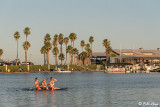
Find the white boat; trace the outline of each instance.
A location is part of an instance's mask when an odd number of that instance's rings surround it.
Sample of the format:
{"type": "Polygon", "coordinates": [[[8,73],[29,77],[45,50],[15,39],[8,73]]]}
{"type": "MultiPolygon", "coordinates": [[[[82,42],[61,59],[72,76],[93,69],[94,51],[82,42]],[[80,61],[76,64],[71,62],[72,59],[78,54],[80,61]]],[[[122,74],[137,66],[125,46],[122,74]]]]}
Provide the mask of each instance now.
{"type": "Polygon", "coordinates": [[[125,68],[109,68],[104,72],[109,73],[125,73],[125,68]]]}
{"type": "Polygon", "coordinates": [[[63,73],[71,73],[71,71],[56,71],[54,72],[63,73]]]}

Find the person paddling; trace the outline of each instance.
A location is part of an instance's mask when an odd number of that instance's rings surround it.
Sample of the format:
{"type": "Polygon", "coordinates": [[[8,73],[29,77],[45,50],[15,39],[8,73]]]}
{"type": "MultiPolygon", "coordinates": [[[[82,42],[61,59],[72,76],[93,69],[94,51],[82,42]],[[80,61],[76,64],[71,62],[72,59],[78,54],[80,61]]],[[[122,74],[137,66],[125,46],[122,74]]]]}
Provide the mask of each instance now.
{"type": "Polygon", "coordinates": [[[39,81],[37,80],[39,80],[37,76],[35,79],[34,87],[35,85],[36,89],[37,90],[41,90],[41,88],[39,86],[39,81]]]}
{"type": "Polygon", "coordinates": [[[50,86],[51,90],[57,89],[61,89],[58,87],[54,87],[54,85],[57,80],[52,77],[50,77],[50,86]]]}
{"type": "Polygon", "coordinates": [[[46,84],[46,79],[43,79],[42,86],[43,90],[48,90],[47,83],[46,84]]]}

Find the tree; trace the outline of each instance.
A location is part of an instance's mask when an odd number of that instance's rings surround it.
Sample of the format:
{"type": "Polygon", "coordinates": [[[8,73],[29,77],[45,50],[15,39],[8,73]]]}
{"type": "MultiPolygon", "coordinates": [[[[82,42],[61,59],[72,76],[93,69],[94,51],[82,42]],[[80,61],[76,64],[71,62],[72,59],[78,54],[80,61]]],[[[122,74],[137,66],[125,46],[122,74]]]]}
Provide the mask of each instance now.
{"type": "MultiPolygon", "coordinates": [[[[63,61],[65,58],[63,52],[62,54],[60,53],[58,57],[59,57],[59,60],[63,61]]],[[[61,64],[62,66],[62,63],[61,64]]]]}
{"type": "MultiPolygon", "coordinates": [[[[70,39],[72,48],[74,48],[74,43],[77,38],[77,35],[74,33],[70,33],[69,38],[70,39]]],[[[73,63],[73,56],[71,56],[71,60],[73,63]]]]}
{"type": "Polygon", "coordinates": [[[70,66],[72,63],[71,59],[72,60],[71,58],[73,53],[73,49],[71,45],[68,45],[66,50],[67,52],[68,54],[69,52],[70,58],[70,66]]]}
{"type": "Polygon", "coordinates": [[[80,54],[80,58],[82,61],[84,66],[84,61],[87,57],[87,53],[88,52],[84,51],[80,54]]]}
{"type": "MultiPolygon", "coordinates": [[[[17,58],[18,60],[18,41],[20,37],[20,35],[18,31],[17,30],[14,34],[14,37],[17,42],[17,58]]],[[[17,60],[16,61],[16,67],[17,65],[17,60]]]]}
{"type": "Polygon", "coordinates": [[[23,43],[23,49],[24,47],[26,57],[25,58],[27,63],[27,52],[28,50],[31,46],[29,42],[28,41],[23,43]]]}
{"type": "Polygon", "coordinates": [[[80,44],[82,48],[82,53],[83,51],[84,46],[85,48],[85,41],[83,39],[80,44]]]}
{"type": "Polygon", "coordinates": [[[50,34],[47,33],[45,37],[44,38],[44,42],[45,46],[47,49],[47,65],[49,65],[49,51],[51,50],[52,46],[50,42],[51,39],[50,34]]]}
{"type": "Polygon", "coordinates": [[[55,55],[55,64],[58,65],[57,58],[58,53],[59,55],[59,51],[57,47],[54,47],[52,51],[53,55],[55,55]]]}
{"type": "Polygon", "coordinates": [[[74,61],[74,64],[76,64],[75,59],[75,54],[76,56],[79,52],[77,48],[73,48],[74,61]]]}
{"type": "Polygon", "coordinates": [[[90,62],[90,58],[92,55],[92,48],[91,50],[90,45],[91,44],[87,43],[85,49],[87,53],[87,64],[91,63],[90,62]]]}
{"type": "Polygon", "coordinates": [[[53,39],[53,42],[52,43],[54,47],[57,47],[58,37],[58,35],[56,33],[53,39]]]}
{"type": "Polygon", "coordinates": [[[91,51],[92,49],[92,44],[94,41],[94,37],[92,36],[90,36],[89,41],[91,45],[91,51]]]}
{"type": "MultiPolygon", "coordinates": [[[[66,50],[67,48],[67,46],[69,41],[68,37],[65,37],[64,40],[65,46],[66,44],[66,50]]],[[[66,52],[66,58],[65,65],[67,61],[67,51],[66,52]]]]}
{"type": "Polygon", "coordinates": [[[63,55],[64,56],[62,51],[63,39],[63,34],[61,32],[58,37],[58,41],[60,45],[60,55],[58,56],[62,57],[62,58],[58,58],[61,59],[61,66],[62,64],[63,59],[63,55]]]}
{"type": "Polygon", "coordinates": [[[102,43],[105,48],[106,58],[106,66],[107,64],[107,67],[109,62],[108,62],[110,51],[111,53],[112,49],[110,45],[111,45],[109,40],[108,39],[104,39],[102,43]]]}
{"type": "MultiPolygon", "coordinates": [[[[30,36],[31,31],[30,33],[30,28],[26,27],[24,30],[24,34],[26,35],[26,42],[23,42],[27,44],[27,38],[29,34],[30,36]]],[[[25,50],[25,62],[27,66],[27,50],[25,50]]],[[[28,41],[28,43],[29,43],[29,42],[28,41]]],[[[27,47],[27,46],[26,45],[26,47],[27,47]]]]}
{"type": "Polygon", "coordinates": [[[1,61],[1,57],[3,54],[3,49],[0,49],[0,59],[1,61]]]}
{"type": "Polygon", "coordinates": [[[71,45],[74,49],[74,42],[77,38],[77,35],[74,33],[70,33],[69,38],[71,42],[71,45]]]}
{"type": "Polygon", "coordinates": [[[53,42],[52,43],[54,47],[52,51],[52,52],[55,57],[55,64],[58,65],[57,56],[59,53],[59,51],[57,47],[58,38],[58,34],[55,34],[53,38],[53,42]]]}
{"type": "Polygon", "coordinates": [[[41,49],[40,51],[42,55],[43,53],[44,55],[44,66],[46,63],[46,59],[45,55],[47,54],[47,47],[44,45],[41,49]]]}

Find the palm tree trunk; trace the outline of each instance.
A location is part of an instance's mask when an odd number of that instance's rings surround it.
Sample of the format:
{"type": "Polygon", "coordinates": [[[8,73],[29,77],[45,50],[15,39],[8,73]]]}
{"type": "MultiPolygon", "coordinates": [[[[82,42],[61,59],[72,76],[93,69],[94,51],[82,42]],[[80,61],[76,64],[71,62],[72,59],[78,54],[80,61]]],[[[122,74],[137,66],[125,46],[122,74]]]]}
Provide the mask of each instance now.
{"type": "MultiPolygon", "coordinates": [[[[18,60],[18,39],[17,41],[17,58],[18,60]]],[[[17,65],[17,60],[16,61],[16,67],[17,65]]]]}
{"type": "Polygon", "coordinates": [[[57,55],[55,55],[55,64],[58,65],[57,62],[57,55]]]}
{"type": "MultiPolygon", "coordinates": [[[[66,52],[66,58],[65,65],[67,61],[67,50],[66,52]]],[[[66,51],[67,49],[67,44],[66,46],[66,51]]]]}
{"type": "Polygon", "coordinates": [[[25,60],[27,66],[27,50],[25,48],[25,60]]]}
{"type": "Polygon", "coordinates": [[[47,51],[47,65],[49,65],[49,51],[47,51]]]}
{"type": "Polygon", "coordinates": [[[74,66],[75,64],[75,54],[74,56],[74,66]]]}
{"type": "Polygon", "coordinates": [[[45,52],[44,54],[44,66],[45,64],[45,52]]]}
{"type": "Polygon", "coordinates": [[[70,56],[70,66],[72,64],[71,59],[72,61],[71,57],[71,53],[70,56]]]}
{"type": "MultiPolygon", "coordinates": [[[[27,51],[25,48],[25,60],[27,66],[27,51]]],[[[27,34],[26,36],[26,44],[27,46],[27,34]]],[[[26,46],[24,47],[26,48],[26,46]]]]}
{"type": "Polygon", "coordinates": [[[61,45],[61,66],[62,64],[62,43],[61,45]]]}
{"type": "Polygon", "coordinates": [[[106,64],[108,68],[108,59],[107,50],[106,52],[106,64]]]}
{"type": "Polygon", "coordinates": [[[93,53],[92,48],[92,43],[91,46],[91,52],[92,50],[91,54],[92,56],[92,51],[93,53]]]}

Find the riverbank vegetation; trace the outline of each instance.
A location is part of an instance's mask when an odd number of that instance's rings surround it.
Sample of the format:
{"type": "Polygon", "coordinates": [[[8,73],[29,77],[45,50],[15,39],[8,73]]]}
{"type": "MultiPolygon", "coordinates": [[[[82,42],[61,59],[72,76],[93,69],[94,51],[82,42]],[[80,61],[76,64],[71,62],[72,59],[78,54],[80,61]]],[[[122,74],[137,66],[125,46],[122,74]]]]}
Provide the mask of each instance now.
{"type": "MultiPolygon", "coordinates": [[[[27,66],[25,65],[18,65],[16,66],[7,66],[7,71],[6,70],[6,66],[0,66],[0,72],[4,72],[8,72],[8,70],[11,72],[20,72],[21,69],[21,72],[28,72],[27,66]]],[[[87,65],[89,66],[84,65],[80,66],[76,65],[69,65],[69,70],[72,71],[96,71],[97,69],[97,65],[87,65]]],[[[36,72],[40,71],[39,72],[43,71],[45,72],[50,71],[54,71],[56,67],[56,65],[50,65],[50,70],[48,70],[48,65],[30,65],[29,67],[29,71],[32,72],[36,72]]],[[[62,69],[66,70],[68,69],[68,65],[58,65],[61,66],[62,69]]],[[[97,70],[104,70],[104,65],[99,65],[100,67],[101,68],[97,70]]]]}

